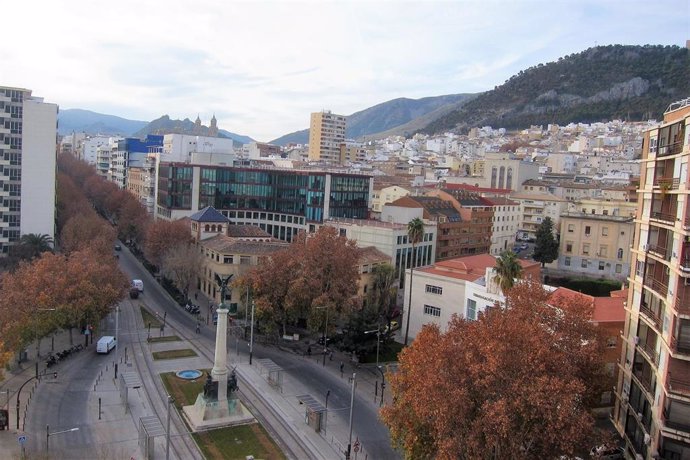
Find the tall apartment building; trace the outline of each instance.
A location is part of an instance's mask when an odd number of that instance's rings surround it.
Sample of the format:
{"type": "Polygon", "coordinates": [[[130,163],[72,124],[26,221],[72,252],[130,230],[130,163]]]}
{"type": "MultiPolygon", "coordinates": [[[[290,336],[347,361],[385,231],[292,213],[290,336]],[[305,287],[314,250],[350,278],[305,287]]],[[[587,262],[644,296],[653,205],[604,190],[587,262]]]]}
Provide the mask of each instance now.
{"type": "Polygon", "coordinates": [[[627,300],[623,347],[613,420],[618,430],[625,440],[628,458],[653,459],[690,459],[690,184],[688,180],[688,164],[690,157],[690,98],[671,105],[667,110],[662,123],[645,134],[644,140],[637,216],[635,220],[635,237],[633,245],[629,295],[627,300]]]}
{"type": "Polygon", "coordinates": [[[22,235],[30,233],[44,234],[54,238],[55,233],[57,119],[58,105],[43,102],[43,98],[31,96],[31,90],[0,86],[0,255],[6,255],[11,245],[15,244],[22,235]]]}
{"type": "Polygon", "coordinates": [[[341,153],[342,151],[341,144],[345,144],[346,117],[341,115],[332,114],[331,111],[325,111],[312,113],[311,117],[309,143],[309,160],[336,163],[342,163],[341,153]]]}

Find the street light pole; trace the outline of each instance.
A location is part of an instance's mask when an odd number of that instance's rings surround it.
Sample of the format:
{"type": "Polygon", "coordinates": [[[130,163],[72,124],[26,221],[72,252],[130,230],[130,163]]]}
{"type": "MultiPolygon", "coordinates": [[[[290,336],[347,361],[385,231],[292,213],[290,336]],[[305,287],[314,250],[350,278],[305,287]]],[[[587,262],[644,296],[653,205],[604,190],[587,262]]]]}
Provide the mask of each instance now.
{"type": "Polygon", "coordinates": [[[328,306],[325,306],[325,318],[326,320],[324,328],[323,344],[324,348],[323,355],[323,361],[322,365],[325,367],[326,358],[327,350],[327,338],[328,316],[328,306]]]}
{"type": "Polygon", "coordinates": [[[346,454],[346,460],[350,460],[351,448],[352,429],[353,419],[354,399],[355,391],[356,377],[356,373],[353,373],[351,378],[352,382],[351,399],[350,411],[349,422],[349,437],[347,449],[346,454]]]}
{"type": "Polygon", "coordinates": [[[119,313],[120,309],[118,304],[116,307],[116,317],[115,338],[115,358],[117,362],[118,356],[118,347],[119,339],[118,335],[119,331],[119,313]]]}
{"type": "Polygon", "coordinates": [[[250,338],[249,364],[252,365],[253,347],[254,324],[254,321],[255,303],[253,299],[252,301],[251,316],[250,338]]]}
{"type": "Polygon", "coordinates": [[[53,432],[51,433],[49,430],[49,425],[46,425],[46,453],[49,458],[49,440],[50,436],[71,432],[79,431],[79,427],[77,427],[65,430],[53,432]]]}
{"type": "Polygon", "coordinates": [[[169,394],[168,396],[167,418],[166,437],[166,460],[169,460],[170,442],[170,430],[171,410],[171,406],[174,400],[173,399],[169,394]]]}
{"type": "Polygon", "coordinates": [[[377,365],[377,368],[381,374],[382,378],[381,389],[380,404],[380,408],[383,404],[384,400],[385,380],[385,375],[381,367],[377,365]]]}

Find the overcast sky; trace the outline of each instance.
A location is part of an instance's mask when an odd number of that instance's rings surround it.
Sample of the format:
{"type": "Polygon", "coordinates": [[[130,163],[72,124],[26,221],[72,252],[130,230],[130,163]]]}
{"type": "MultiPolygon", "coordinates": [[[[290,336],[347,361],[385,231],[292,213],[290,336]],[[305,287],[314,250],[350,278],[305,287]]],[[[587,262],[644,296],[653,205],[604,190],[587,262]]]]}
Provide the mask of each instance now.
{"type": "Polygon", "coordinates": [[[520,70],[595,46],[609,44],[655,44],[684,46],[690,35],[690,0],[575,0],[391,1],[289,2],[285,1],[173,0],[26,0],[5,2],[2,7],[3,45],[0,49],[0,85],[24,87],[62,108],[81,108],[147,122],[168,113],[172,118],[195,118],[199,113],[205,126],[215,112],[220,128],[266,141],[309,126],[309,114],[326,108],[344,116],[397,97],[417,98],[447,94],[482,92],[500,84],[520,70]]]}

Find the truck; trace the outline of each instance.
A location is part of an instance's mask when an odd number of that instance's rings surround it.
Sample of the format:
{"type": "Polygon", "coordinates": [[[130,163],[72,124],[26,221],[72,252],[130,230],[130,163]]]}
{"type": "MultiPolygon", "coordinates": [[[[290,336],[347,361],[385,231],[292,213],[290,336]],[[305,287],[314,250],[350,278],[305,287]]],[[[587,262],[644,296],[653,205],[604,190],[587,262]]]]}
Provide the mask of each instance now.
{"type": "Polygon", "coordinates": [[[97,354],[108,354],[111,350],[115,348],[116,344],[116,339],[112,336],[103,336],[98,340],[96,350],[97,354]]]}

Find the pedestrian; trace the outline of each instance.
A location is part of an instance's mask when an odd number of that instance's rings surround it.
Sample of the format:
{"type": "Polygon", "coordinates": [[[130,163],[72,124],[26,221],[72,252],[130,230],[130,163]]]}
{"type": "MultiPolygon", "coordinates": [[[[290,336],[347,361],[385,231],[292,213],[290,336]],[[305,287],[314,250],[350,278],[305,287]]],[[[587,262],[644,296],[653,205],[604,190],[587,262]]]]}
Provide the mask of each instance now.
{"type": "Polygon", "coordinates": [[[195,292],[194,296],[195,294],[195,300],[198,300],[198,292],[195,292]]]}
{"type": "Polygon", "coordinates": [[[341,376],[342,377],[344,370],[344,364],[341,360],[340,366],[340,370],[341,376]]]}
{"type": "Polygon", "coordinates": [[[329,356],[329,360],[332,361],[333,359],[333,351],[330,351],[329,356]]]}
{"type": "Polygon", "coordinates": [[[197,334],[200,333],[200,324],[197,320],[196,328],[196,332],[197,334]]]}
{"type": "Polygon", "coordinates": [[[307,349],[307,355],[310,356],[311,356],[312,352],[310,344],[307,349]]]}

